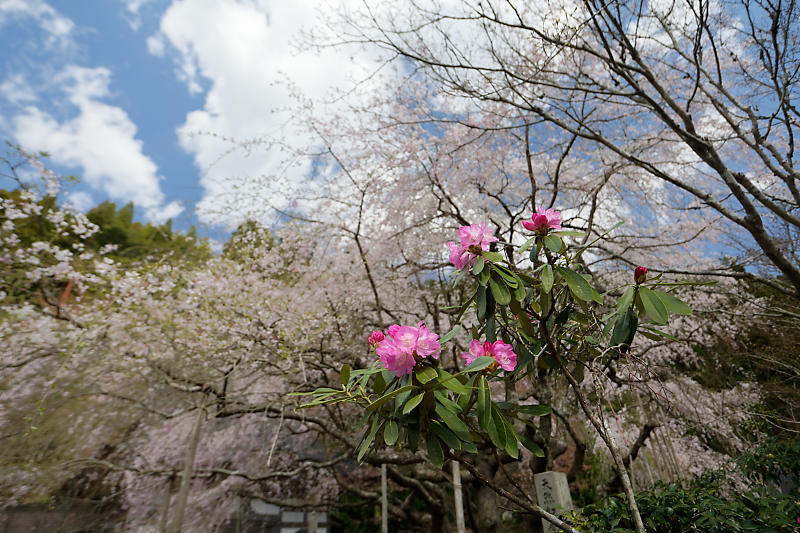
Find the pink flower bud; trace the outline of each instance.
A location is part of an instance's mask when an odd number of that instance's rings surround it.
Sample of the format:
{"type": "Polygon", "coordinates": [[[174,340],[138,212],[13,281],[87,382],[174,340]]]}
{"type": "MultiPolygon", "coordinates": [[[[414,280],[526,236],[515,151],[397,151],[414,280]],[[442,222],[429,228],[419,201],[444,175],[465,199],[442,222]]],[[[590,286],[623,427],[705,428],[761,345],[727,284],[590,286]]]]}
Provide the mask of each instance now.
{"type": "Polygon", "coordinates": [[[636,284],[640,284],[645,281],[648,270],[646,267],[640,266],[636,266],[634,273],[634,280],[636,284]]]}
{"type": "Polygon", "coordinates": [[[369,345],[375,349],[379,343],[384,340],[385,336],[381,331],[376,331],[372,332],[369,338],[369,345]]]}

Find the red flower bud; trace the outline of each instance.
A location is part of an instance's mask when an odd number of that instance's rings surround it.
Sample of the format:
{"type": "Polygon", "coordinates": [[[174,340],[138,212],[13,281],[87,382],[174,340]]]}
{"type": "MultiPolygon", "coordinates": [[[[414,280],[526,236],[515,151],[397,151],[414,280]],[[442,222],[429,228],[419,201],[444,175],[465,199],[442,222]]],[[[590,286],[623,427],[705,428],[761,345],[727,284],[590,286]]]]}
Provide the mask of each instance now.
{"type": "Polygon", "coordinates": [[[636,266],[634,273],[634,280],[636,284],[640,284],[645,281],[648,270],[646,267],[640,266],[636,266]]]}

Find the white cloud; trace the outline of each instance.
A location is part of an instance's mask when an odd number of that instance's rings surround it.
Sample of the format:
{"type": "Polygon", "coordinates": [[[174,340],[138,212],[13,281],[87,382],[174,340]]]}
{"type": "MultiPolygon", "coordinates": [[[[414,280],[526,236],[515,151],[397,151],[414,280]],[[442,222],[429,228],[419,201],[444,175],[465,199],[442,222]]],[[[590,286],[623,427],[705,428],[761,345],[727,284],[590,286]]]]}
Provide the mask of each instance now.
{"type": "Polygon", "coordinates": [[[161,35],[157,34],[147,38],[146,42],[148,51],[152,54],[158,57],[162,57],[165,53],[165,44],[163,39],[161,35]]]}
{"type": "Polygon", "coordinates": [[[138,30],[141,25],[141,18],[140,9],[146,4],[150,2],[150,0],[122,0],[127,13],[126,20],[133,30],[138,30]]]}
{"type": "Polygon", "coordinates": [[[159,32],[148,41],[151,52],[160,56],[165,42],[174,55],[179,78],[183,80],[191,92],[200,93],[207,87],[204,106],[189,113],[177,133],[182,146],[194,156],[195,164],[203,173],[201,180],[205,194],[198,206],[198,217],[207,222],[223,222],[231,226],[264,204],[263,190],[253,179],[258,178],[263,182],[285,179],[295,183],[310,172],[310,162],[300,162],[293,165],[284,160],[285,156],[256,145],[247,150],[240,147],[238,143],[255,139],[281,139],[287,146],[304,146],[308,140],[297,133],[291,123],[293,116],[287,109],[295,104],[288,85],[282,81],[289,80],[306,96],[318,102],[330,96],[331,87],[345,85],[353,79],[361,79],[369,58],[353,50],[329,49],[318,55],[307,51],[297,52],[290,44],[304,24],[314,24],[320,0],[175,0],[162,16],[159,32]],[[230,213],[226,206],[235,193],[239,213],[230,213]]]}
{"type": "Polygon", "coordinates": [[[60,122],[40,108],[30,105],[12,119],[14,135],[20,144],[30,149],[48,151],[55,163],[81,168],[84,180],[93,187],[104,190],[111,198],[133,202],[144,210],[147,219],[157,222],[163,221],[180,213],[183,209],[177,201],[164,206],[165,196],[160,187],[160,178],[156,164],[142,152],[142,142],[136,138],[137,129],[123,109],[103,103],[99,100],[109,95],[110,70],[104,68],[86,68],[69,64],[53,81],[62,86],[70,103],[77,108],[78,114],[73,118],[60,122]]]}
{"type": "Polygon", "coordinates": [[[25,77],[21,72],[8,77],[0,86],[0,95],[13,104],[23,103],[36,101],[37,97],[34,91],[27,82],[25,77]]]}
{"type": "Polygon", "coordinates": [[[42,0],[0,0],[0,27],[13,18],[28,17],[33,18],[47,34],[46,43],[48,47],[58,46],[62,48],[74,46],[71,36],[75,26],[72,20],[61,14],[42,0]]]}
{"type": "Polygon", "coordinates": [[[67,198],[66,204],[82,212],[86,212],[95,205],[95,203],[92,197],[89,193],[82,191],[76,191],[69,194],[67,198]]]}

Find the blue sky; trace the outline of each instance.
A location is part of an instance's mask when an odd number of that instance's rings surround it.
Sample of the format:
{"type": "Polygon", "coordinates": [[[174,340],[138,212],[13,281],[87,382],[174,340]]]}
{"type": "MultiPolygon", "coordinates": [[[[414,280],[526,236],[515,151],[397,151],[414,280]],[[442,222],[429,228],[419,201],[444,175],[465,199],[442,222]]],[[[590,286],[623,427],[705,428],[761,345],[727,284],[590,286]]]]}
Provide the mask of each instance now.
{"type": "Polygon", "coordinates": [[[296,130],[287,126],[295,115],[288,110],[295,104],[284,82],[293,82],[307,98],[325,99],[333,86],[343,87],[347,79],[359,76],[359,56],[351,51],[331,50],[320,56],[306,51],[296,42],[299,31],[315,19],[320,0],[0,0],[0,48],[6,51],[0,65],[0,136],[31,150],[45,150],[51,154],[51,166],[60,173],[77,175],[81,180],[67,199],[84,208],[110,198],[119,203],[135,201],[139,218],[156,222],[172,217],[177,228],[197,224],[206,233],[231,227],[264,204],[257,184],[248,178],[296,180],[310,171],[306,162],[290,170],[281,165],[285,157],[265,149],[246,152],[225,139],[282,139],[292,146],[306,142],[296,130]]]}

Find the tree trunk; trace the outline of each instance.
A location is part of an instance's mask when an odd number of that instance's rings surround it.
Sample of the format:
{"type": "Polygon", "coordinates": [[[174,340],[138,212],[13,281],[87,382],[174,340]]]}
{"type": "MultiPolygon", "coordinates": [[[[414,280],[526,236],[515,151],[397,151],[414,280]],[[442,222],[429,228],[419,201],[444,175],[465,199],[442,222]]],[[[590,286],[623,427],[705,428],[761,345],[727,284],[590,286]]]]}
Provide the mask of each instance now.
{"type": "Polygon", "coordinates": [[[171,533],[180,533],[182,529],[182,525],[186,504],[187,504],[192,472],[197,449],[201,434],[202,423],[205,416],[205,406],[199,408],[196,420],[193,429],[185,459],[184,467],[176,506],[175,515],[171,529],[171,533]]]}

